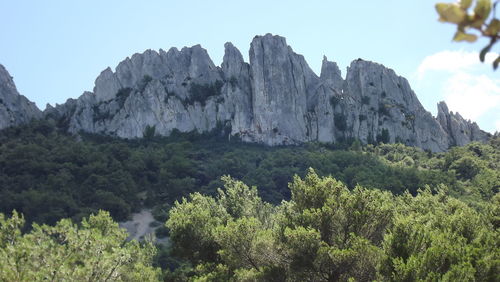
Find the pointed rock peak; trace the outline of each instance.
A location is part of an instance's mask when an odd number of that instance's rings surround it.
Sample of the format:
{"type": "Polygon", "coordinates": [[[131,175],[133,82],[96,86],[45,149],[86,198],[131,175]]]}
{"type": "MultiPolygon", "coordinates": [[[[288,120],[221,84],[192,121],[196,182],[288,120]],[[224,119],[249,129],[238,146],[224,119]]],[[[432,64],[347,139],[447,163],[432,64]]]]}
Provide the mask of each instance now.
{"type": "Polygon", "coordinates": [[[363,70],[370,70],[385,71],[389,73],[396,74],[393,69],[387,67],[381,64],[371,61],[366,60],[359,58],[357,59],[352,61],[349,68],[347,69],[353,69],[357,68],[363,70]]]}
{"type": "Polygon", "coordinates": [[[243,56],[240,52],[231,42],[227,42],[224,46],[225,47],[225,51],[222,64],[221,66],[224,72],[226,72],[231,75],[234,75],[234,73],[241,69],[241,65],[244,64],[243,56]]]}
{"type": "Polygon", "coordinates": [[[4,76],[10,77],[10,75],[6,69],[1,63],[0,65],[0,77],[6,77],[4,76]]]}
{"type": "MultiPolygon", "coordinates": [[[[382,75],[382,77],[389,78],[399,89],[403,89],[410,90],[409,82],[404,78],[398,75],[394,70],[383,65],[375,62],[364,60],[360,58],[353,60],[347,70],[346,79],[348,80],[351,78],[359,77],[360,74],[366,78],[368,83],[372,86],[376,79],[376,76],[382,75]]],[[[416,99],[416,97],[413,93],[412,96],[416,99]]]]}
{"type": "Polygon", "coordinates": [[[203,53],[207,53],[207,50],[203,48],[200,44],[197,44],[190,47],[183,47],[181,50],[181,52],[193,53],[197,53],[201,52],[203,53]]]}
{"type": "MultiPolygon", "coordinates": [[[[105,75],[112,74],[113,72],[111,68],[111,67],[108,66],[105,70],[102,71],[100,75],[105,75]]],[[[128,56],[127,59],[129,59],[128,56]]]]}
{"type": "Polygon", "coordinates": [[[288,47],[285,38],[278,35],[273,35],[269,33],[265,34],[267,35],[261,36],[255,36],[253,40],[252,39],[251,47],[252,47],[257,44],[260,44],[266,47],[269,46],[273,46],[288,47]]]}
{"type": "MultiPolygon", "coordinates": [[[[293,52],[293,51],[287,44],[285,38],[280,36],[269,34],[262,36],[255,36],[251,43],[249,52],[250,64],[251,66],[256,64],[261,65],[265,62],[269,63],[272,62],[277,62],[279,61],[284,62],[289,61],[290,55],[299,56],[293,52]]],[[[302,60],[304,58],[298,58],[302,60]]]]}
{"type": "Polygon", "coordinates": [[[323,56],[322,66],[321,71],[320,78],[323,79],[335,79],[339,77],[341,77],[341,72],[338,66],[335,62],[328,61],[327,57],[323,56]]]}
{"type": "Polygon", "coordinates": [[[229,59],[232,58],[237,59],[235,60],[239,61],[243,62],[243,58],[241,53],[231,42],[227,42],[224,46],[225,49],[224,60],[227,58],[229,59]]]}
{"type": "Polygon", "coordinates": [[[356,67],[363,67],[368,66],[380,68],[386,68],[386,67],[382,65],[371,61],[365,60],[361,58],[360,58],[353,60],[350,65],[351,68],[356,67]]]}
{"type": "Polygon", "coordinates": [[[147,49],[142,53],[145,54],[157,55],[159,53],[155,50],[151,49],[147,49]]]}
{"type": "Polygon", "coordinates": [[[10,87],[11,87],[14,89],[16,89],[13,81],[13,77],[10,74],[2,64],[0,64],[0,84],[5,84],[10,87]]]}
{"type": "Polygon", "coordinates": [[[241,58],[241,62],[243,59],[243,58],[240,51],[230,42],[227,42],[224,44],[225,52],[224,58],[226,58],[226,56],[231,57],[241,58]]]}
{"type": "MultiPolygon", "coordinates": [[[[113,98],[116,93],[121,87],[116,77],[110,67],[105,68],[95,80],[95,85],[93,91],[95,93],[96,97],[99,101],[103,101],[108,100],[113,98]]],[[[121,65],[125,64],[122,61],[121,65]]],[[[117,68],[118,69],[120,68],[120,64],[117,68]]]]}
{"type": "Polygon", "coordinates": [[[29,122],[33,118],[41,118],[41,112],[34,103],[30,101],[25,97],[19,94],[12,77],[3,65],[0,64],[0,129],[29,122]]]}
{"type": "Polygon", "coordinates": [[[213,64],[209,55],[206,49],[205,49],[199,44],[198,44],[191,47],[186,47],[182,48],[181,53],[188,54],[190,55],[192,60],[196,60],[209,61],[211,65],[212,64],[213,64]]]}
{"type": "Polygon", "coordinates": [[[168,54],[166,55],[171,55],[176,54],[180,52],[178,49],[179,48],[173,47],[171,47],[166,53],[168,54]]]}
{"type": "Polygon", "coordinates": [[[103,81],[105,81],[113,77],[113,73],[112,69],[108,66],[107,68],[102,71],[96,79],[95,82],[96,85],[103,81]]]}
{"type": "Polygon", "coordinates": [[[447,104],[443,101],[442,101],[438,103],[438,114],[441,113],[445,114],[449,114],[449,110],[447,104]]]}

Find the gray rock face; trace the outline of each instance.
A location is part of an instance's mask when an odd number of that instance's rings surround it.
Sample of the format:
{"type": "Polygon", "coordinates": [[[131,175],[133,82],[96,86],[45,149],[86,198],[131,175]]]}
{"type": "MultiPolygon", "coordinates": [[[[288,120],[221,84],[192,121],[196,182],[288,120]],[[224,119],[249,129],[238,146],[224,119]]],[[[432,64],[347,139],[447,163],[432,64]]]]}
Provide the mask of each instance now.
{"type": "Polygon", "coordinates": [[[251,131],[254,141],[271,145],[286,144],[296,144],[310,139],[307,129],[308,98],[313,95],[314,88],[319,79],[309,67],[302,56],[295,54],[287,44],[284,38],[268,34],[262,37],[256,36],[250,46],[250,61],[252,93],[252,106],[253,120],[251,131]]]}
{"type": "Polygon", "coordinates": [[[335,142],[355,137],[365,143],[376,142],[399,142],[433,151],[443,151],[454,145],[464,145],[472,141],[486,141],[489,134],[480,130],[478,126],[449,111],[444,103],[440,103],[438,118],[434,117],[423,108],[405,78],[398,76],[394,71],[379,64],[358,59],[351,63],[344,80],[336,63],[324,59],[319,77],[310,69],[303,56],[296,54],[282,37],[267,34],[253,38],[249,53],[250,63],[244,62],[242,54],[230,43],[225,44],[225,53],[221,67],[215,66],[204,49],[198,45],[180,50],[173,48],[166,52],[148,50],[141,54],[136,54],[120,63],[114,72],[109,68],[103,71],[96,80],[93,92],[86,92],[79,98],[46,110],[44,114],[62,120],[70,132],[84,132],[108,134],[126,138],[142,137],[147,127],[154,127],[157,135],[169,135],[174,129],[184,132],[194,131],[203,132],[218,130],[230,137],[238,137],[247,142],[255,142],[271,145],[297,144],[308,141],[335,142]]]}
{"type": "Polygon", "coordinates": [[[449,147],[449,138],[438,122],[421,105],[406,79],[396,75],[394,71],[378,64],[357,59],[348,69],[346,80],[345,96],[349,97],[348,101],[356,101],[351,105],[347,105],[350,114],[347,118],[348,129],[346,131],[348,136],[357,138],[364,142],[382,141],[387,142],[399,142],[435,151],[443,151],[449,147]],[[384,135],[385,130],[388,134],[384,135]]]}
{"type": "Polygon", "coordinates": [[[438,105],[438,112],[437,119],[442,128],[446,131],[447,134],[450,138],[450,144],[454,145],[461,146],[465,145],[473,141],[479,141],[484,142],[488,140],[488,135],[481,130],[476,123],[465,119],[458,113],[454,113],[448,110],[448,108],[445,102],[440,102],[438,105]]]}
{"type": "Polygon", "coordinates": [[[1,129],[26,123],[33,119],[40,119],[42,115],[41,111],[36,107],[35,103],[31,102],[25,97],[19,94],[12,78],[3,65],[0,64],[0,129],[1,129]]]}

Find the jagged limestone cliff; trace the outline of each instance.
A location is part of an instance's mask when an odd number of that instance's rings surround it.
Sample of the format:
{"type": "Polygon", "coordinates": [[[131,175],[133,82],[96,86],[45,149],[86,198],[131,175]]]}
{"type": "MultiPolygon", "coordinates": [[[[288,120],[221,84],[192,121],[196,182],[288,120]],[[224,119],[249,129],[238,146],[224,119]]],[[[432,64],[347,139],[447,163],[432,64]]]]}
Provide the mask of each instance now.
{"type": "Polygon", "coordinates": [[[271,145],[297,144],[309,141],[334,142],[348,138],[356,138],[365,143],[381,141],[386,142],[399,142],[433,151],[443,151],[454,145],[463,145],[475,140],[485,141],[490,134],[480,130],[478,126],[449,111],[444,102],[439,104],[439,113],[436,119],[423,108],[406,79],[397,75],[394,71],[379,64],[359,59],[351,62],[344,80],[336,63],[324,59],[319,77],[311,70],[303,56],[295,53],[283,37],[268,35],[255,37],[250,45],[249,63],[244,62],[242,55],[231,43],[225,43],[225,53],[221,67],[216,66],[202,47],[198,45],[180,50],[173,48],[166,52],[148,50],[141,54],[136,54],[120,63],[114,72],[108,67],[96,79],[93,92],[86,92],[77,99],[69,99],[65,104],[47,108],[44,116],[54,118],[66,125],[69,131],[75,133],[82,131],[131,138],[142,137],[147,127],[154,127],[157,135],[168,135],[175,129],[184,132],[194,131],[205,132],[217,129],[248,142],[256,142],[271,145]]]}
{"type": "Polygon", "coordinates": [[[38,119],[42,117],[42,112],[38,109],[34,103],[30,101],[25,97],[19,94],[12,78],[3,65],[0,64],[0,129],[12,126],[23,124],[28,122],[32,119],[38,119]]]}

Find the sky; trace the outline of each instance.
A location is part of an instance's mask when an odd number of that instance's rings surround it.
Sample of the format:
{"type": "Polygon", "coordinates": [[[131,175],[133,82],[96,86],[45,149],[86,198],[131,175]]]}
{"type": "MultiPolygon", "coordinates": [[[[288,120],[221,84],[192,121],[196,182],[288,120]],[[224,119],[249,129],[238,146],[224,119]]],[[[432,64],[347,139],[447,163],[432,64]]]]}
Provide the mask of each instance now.
{"type": "Polygon", "coordinates": [[[147,49],[159,50],[200,44],[206,49],[216,65],[221,65],[225,42],[231,42],[240,50],[247,61],[250,43],[255,35],[270,33],[284,36],[295,52],[303,55],[312,69],[319,75],[323,56],[338,63],[344,77],[350,62],[358,58],[383,64],[408,80],[424,107],[435,116],[438,101],[445,101],[451,111],[458,112],[465,118],[477,122],[482,129],[491,132],[500,131],[500,71],[493,71],[490,64],[480,64],[477,53],[486,43],[486,39],[473,44],[451,42],[455,29],[453,25],[440,23],[434,5],[440,1],[422,0],[345,1],[333,0],[326,1],[262,0],[245,1],[199,0],[184,1],[154,0],[133,1],[129,0],[28,0],[18,1],[0,0],[0,61],[14,78],[18,91],[34,102],[43,110],[47,104],[62,104],[69,98],[77,98],[85,91],[92,91],[96,77],[108,66],[114,69],[119,62],[135,53],[141,53],[147,49]]]}

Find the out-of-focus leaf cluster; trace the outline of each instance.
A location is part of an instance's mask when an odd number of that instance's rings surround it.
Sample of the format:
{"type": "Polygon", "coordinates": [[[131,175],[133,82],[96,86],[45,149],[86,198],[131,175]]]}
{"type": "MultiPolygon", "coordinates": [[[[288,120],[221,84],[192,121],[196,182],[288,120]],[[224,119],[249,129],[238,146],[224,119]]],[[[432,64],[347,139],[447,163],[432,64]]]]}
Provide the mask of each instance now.
{"type": "MultiPolygon", "coordinates": [[[[484,37],[489,39],[489,43],[480,51],[480,61],[484,63],[486,54],[490,51],[499,38],[500,22],[496,17],[496,6],[499,1],[483,0],[461,0],[454,3],[437,3],[435,7],[439,15],[439,21],[450,23],[457,25],[457,30],[453,38],[454,41],[464,41],[472,43],[477,41],[479,37],[484,37]]],[[[493,62],[493,67],[495,71],[500,63],[500,55],[493,62]]]]}

